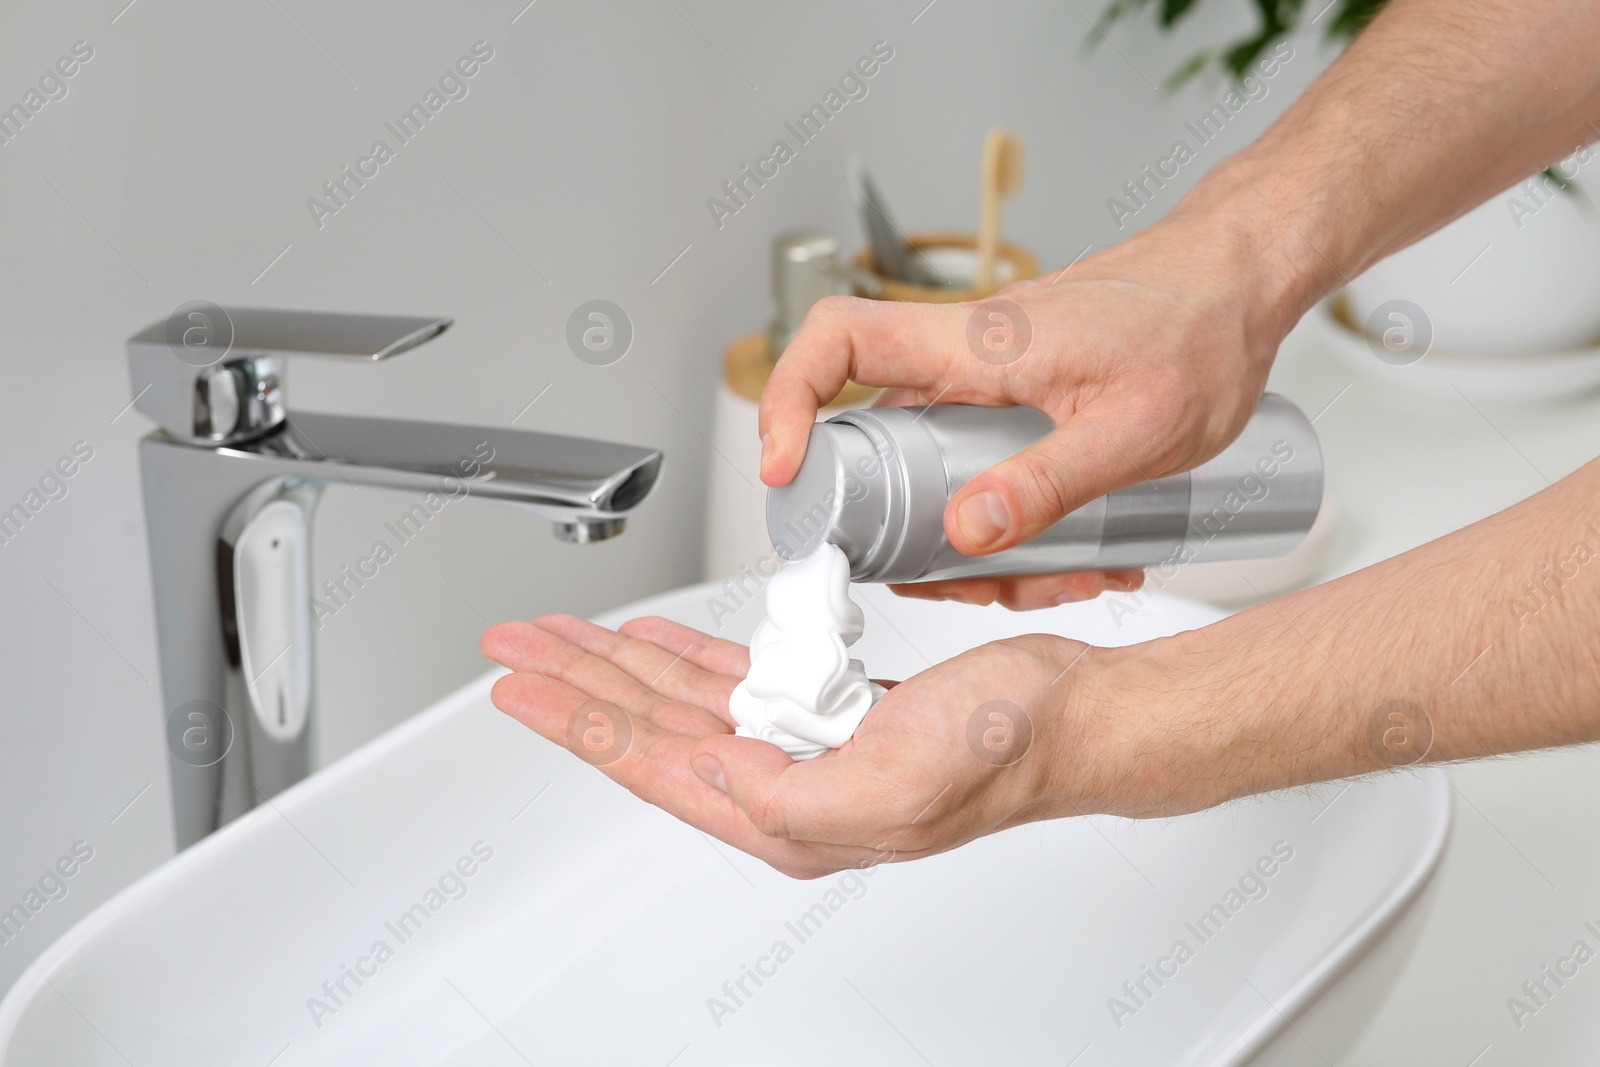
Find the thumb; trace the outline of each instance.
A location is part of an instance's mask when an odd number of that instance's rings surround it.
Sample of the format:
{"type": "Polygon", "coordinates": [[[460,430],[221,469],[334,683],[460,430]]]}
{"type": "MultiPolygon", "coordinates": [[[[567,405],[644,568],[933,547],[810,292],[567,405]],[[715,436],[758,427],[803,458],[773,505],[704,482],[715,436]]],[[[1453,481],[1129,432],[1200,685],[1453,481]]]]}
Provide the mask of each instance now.
{"type": "Polygon", "coordinates": [[[819,787],[826,774],[817,774],[823,769],[817,761],[796,762],[775,745],[749,737],[722,734],[706,737],[693,748],[690,762],[696,774],[709,784],[725,791],[762,834],[781,840],[820,840],[818,830],[825,825],[824,806],[831,806],[828,791],[819,787]]]}
{"type": "Polygon", "coordinates": [[[1156,476],[1159,471],[1140,469],[1154,463],[1144,461],[1132,439],[1138,435],[1124,432],[1120,442],[1107,435],[1110,431],[1079,411],[1036,443],[971,479],[951,500],[944,518],[946,535],[953,547],[967,555],[982,555],[1007,549],[1043,531],[1074,510],[1111,491],[1156,476]]]}

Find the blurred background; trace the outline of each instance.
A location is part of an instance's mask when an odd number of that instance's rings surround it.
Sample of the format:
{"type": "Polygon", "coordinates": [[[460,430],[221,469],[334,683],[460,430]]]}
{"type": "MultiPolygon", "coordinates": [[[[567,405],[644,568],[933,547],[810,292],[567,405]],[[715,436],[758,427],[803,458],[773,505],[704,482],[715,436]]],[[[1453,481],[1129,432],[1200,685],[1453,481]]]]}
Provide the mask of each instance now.
{"type": "MultiPolygon", "coordinates": [[[[320,722],[323,759],[335,758],[484,670],[475,639],[488,620],[564,611],[587,614],[700,578],[713,403],[724,347],[770,319],[768,253],[774,235],[801,224],[831,228],[849,252],[863,242],[845,157],[861,152],[906,229],[972,229],[978,208],[978,148],[995,122],[1028,140],[1028,181],[1007,206],[1006,225],[1049,268],[1111,243],[1157,217],[1216,160],[1249,142],[1327,61],[1313,37],[1193,165],[1120,229],[1106,203],[1227,88],[1216,76],[1167,95],[1157,85],[1206,38],[1227,39],[1253,23],[1245,3],[1212,6],[1180,41],[1131,21],[1089,55],[1090,9],[1079,3],[836,2],[787,5],[674,0],[658,3],[351,3],[114,1],[10,5],[0,12],[0,97],[8,104],[81,40],[93,56],[0,152],[0,362],[0,500],[9,508],[81,440],[93,457],[0,553],[0,896],[24,887],[78,839],[96,851],[80,878],[0,952],[0,988],[91,906],[172,855],[170,802],[136,443],[153,425],[130,404],[125,338],[187,302],[453,316],[456,325],[427,347],[375,366],[300,361],[292,373],[292,407],[555,431],[660,447],[668,457],[661,486],[618,540],[584,547],[557,543],[542,520],[501,507],[448,507],[316,634],[321,705],[345,711],[320,722]],[[706,203],[777,140],[880,40],[894,56],[791,162],[720,226],[706,203]],[[453,99],[335,214],[316,220],[306,203],[375,142],[479,40],[494,53],[453,99]],[[636,333],[626,358],[605,368],[576,360],[564,340],[569,314],[597,297],[623,307],[636,333]]],[[[314,585],[364,554],[412,498],[332,486],[315,524],[314,585]]]]}
{"type": "MultiPolygon", "coordinates": [[[[422,348],[378,365],[301,361],[291,373],[290,408],[551,431],[662,448],[662,484],[613,542],[563,545],[543,518],[476,503],[445,508],[315,634],[321,761],[338,759],[486,670],[476,640],[488,622],[558,611],[588,615],[729,570],[705,552],[713,488],[738,463],[717,416],[725,349],[770,323],[772,241],[799,226],[831,230],[848,256],[866,242],[846,160],[858,153],[907,232],[971,232],[978,219],[981,145],[997,124],[1027,143],[1025,182],[1005,204],[1003,237],[1026,246],[1045,272],[1115,243],[1161,217],[1212,166],[1256,137],[1333,58],[1326,22],[1378,6],[1365,0],[1307,4],[1275,69],[1202,138],[1192,125],[1226,101],[1231,83],[1213,64],[1176,89],[1164,84],[1198,53],[1255,33],[1263,6],[1244,0],[1146,5],[1089,50],[1099,0],[827,0],[799,5],[708,0],[390,2],[70,0],[0,8],[0,109],[22,101],[62,56],[78,56],[75,74],[0,140],[0,515],[27,498],[62,457],[76,456],[76,473],[0,546],[0,906],[19,900],[61,856],[93,850],[66,890],[0,946],[0,993],[73,922],[174,854],[173,825],[137,443],[154,425],[132,406],[125,340],[187,302],[453,317],[453,328],[422,348]],[[337,180],[463,57],[477,54],[478,72],[335,213],[311,210],[337,180]],[[623,359],[597,367],[569,347],[568,319],[595,299],[617,304],[634,332],[623,359]],[[864,88],[803,145],[789,129],[867,55],[885,56],[864,88]],[[782,138],[795,156],[731,214],[708,206],[782,138]],[[1127,190],[1182,140],[1195,155],[1140,199],[1127,190]],[[1158,16],[1188,11],[1173,33],[1158,16]]],[[[1524,498],[1594,456],[1600,347],[1572,348],[1600,327],[1569,312],[1600,315],[1600,215],[1541,183],[1499,198],[1309,316],[1285,344],[1270,385],[1318,420],[1333,504],[1315,561],[1260,587],[1270,595],[1380,560],[1524,498]],[[1500,355],[1428,354],[1435,336],[1465,350],[1474,341],[1500,355]]],[[[1321,1047],[1361,1062],[1410,1042],[1391,1062],[1420,1062],[1467,1005],[1474,1025],[1453,1036],[1449,1063],[1509,1053],[1503,998],[1567,944],[1600,888],[1600,851],[1583,846],[1600,787],[1593,748],[1451,769],[1457,816],[1439,876],[1393,932],[1261,1062],[1324,1063],[1321,1047]]],[[[415,497],[331,485],[314,524],[314,588],[366,554],[415,497]]],[[[1560,1005],[1572,1025],[1515,1032],[1563,1063],[1594,1044],[1581,1015],[1600,994],[1571,994],[1560,1005]]],[[[1170,589],[1237,607],[1222,588],[1191,580],[1170,589]]]]}

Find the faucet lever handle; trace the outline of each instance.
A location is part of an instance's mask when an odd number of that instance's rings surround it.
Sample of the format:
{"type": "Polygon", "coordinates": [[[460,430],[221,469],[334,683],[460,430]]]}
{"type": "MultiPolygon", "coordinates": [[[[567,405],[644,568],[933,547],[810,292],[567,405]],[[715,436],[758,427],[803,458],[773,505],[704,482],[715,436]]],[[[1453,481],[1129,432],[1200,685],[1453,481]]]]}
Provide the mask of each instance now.
{"type": "Polygon", "coordinates": [[[200,300],[183,305],[163,322],[154,323],[128,340],[128,356],[136,407],[180,441],[208,445],[231,444],[254,439],[278,429],[286,420],[285,399],[286,357],[300,355],[376,361],[406,352],[438,336],[453,323],[450,318],[383,315],[253,308],[224,308],[200,300]]]}

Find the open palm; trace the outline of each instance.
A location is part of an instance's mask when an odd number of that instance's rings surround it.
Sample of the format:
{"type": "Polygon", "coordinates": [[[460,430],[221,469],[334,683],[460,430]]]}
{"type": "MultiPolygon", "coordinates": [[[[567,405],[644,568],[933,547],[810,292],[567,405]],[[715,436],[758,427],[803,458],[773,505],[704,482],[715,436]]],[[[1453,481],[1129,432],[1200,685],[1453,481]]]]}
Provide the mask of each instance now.
{"type": "Polygon", "coordinates": [[[932,854],[1017,823],[1082,811],[1092,795],[1086,775],[1069,770],[1063,752],[1080,768],[1089,750],[1084,730],[1065,729],[1066,675],[1098,650],[1058,637],[1032,635],[984,645],[931,668],[890,689],[843,748],[799,764],[769,743],[734,735],[728,697],[750,668],[747,648],[660,618],[634,619],[615,632],[567,615],[496,624],[482,637],[483,654],[514,672],[495,683],[494,705],[598,768],[641,798],[794,877],[817,877],[840,869],[932,854]],[[1058,783],[1073,780],[1072,796],[1058,783]]]}

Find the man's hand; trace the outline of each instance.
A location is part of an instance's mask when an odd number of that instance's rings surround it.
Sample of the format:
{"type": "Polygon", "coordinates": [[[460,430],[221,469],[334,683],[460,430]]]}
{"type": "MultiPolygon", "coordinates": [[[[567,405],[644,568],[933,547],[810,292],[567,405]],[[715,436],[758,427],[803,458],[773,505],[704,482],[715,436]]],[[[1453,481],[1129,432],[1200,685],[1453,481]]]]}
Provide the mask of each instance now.
{"type": "MultiPolygon", "coordinates": [[[[970,318],[984,305],[919,305],[835,298],[817,304],[780,360],[762,397],[763,481],[787,485],[801,463],[814,414],[850,380],[889,388],[884,403],[1027,404],[1052,416],[1058,428],[1039,443],[974,479],[952,500],[943,524],[952,546],[974,556],[1010,548],[1097,496],[1137,481],[1186,470],[1216,455],[1241,429],[1262,393],[1271,359],[1290,327],[1322,296],[1507,187],[1600,136],[1600,5],[1582,0],[1477,0],[1466,10],[1446,0],[1392,0],[1322,77],[1250,149],[1216,166],[1164,219],[1109,250],[996,295],[1019,308],[1033,334],[1029,348],[1011,363],[968,343],[970,318]]],[[[1056,575],[1017,580],[922,584],[916,592],[1031,608],[1100,592],[1100,575],[1056,575]]]]}
{"type": "Polygon", "coordinates": [[[727,700],[750,665],[746,648],[658,618],[634,620],[617,633],[564,615],[496,625],[481,640],[484,654],[515,672],[495,683],[494,704],[680,819],[797,877],[941,852],[997,830],[1034,820],[1095,813],[1140,817],[1181,814],[1257,793],[1427,761],[1443,761],[1600,740],[1600,464],[1600,459],[1511,509],[1374,566],[1194,630],[1124,648],[1097,648],[1054,636],[1032,635],[986,644],[892,687],[844,747],[801,764],[766,742],[734,736],[727,700]],[[1426,748],[1393,747],[1385,725],[1397,700],[1429,728],[1426,748]],[[1531,575],[1562,576],[1560,596],[1535,609],[1521,602],[1531,575]]]}
{"type": "Polygon", "coordinates": [[[1154,814],[1161,802],[1130,786],[1128,770],[1109,754],[1147,711],[1132,715],[1091,692],[1096,649],[1063,638],[1035,635],[984,645],[898,684],[874,707],[849,743],[810,762],[795,763],[773,744],[734,735],[727,700],[750,666],[746,648],[659,618],[638,619],[614,632],[566,615],[493,626],[482,638],[483,653],[514,672],[495,683],[494,705],[593,764],[641,798],[794,877],[818,877],[841,869],[932,855],[1021,822],[1116,809],[1128,814],[1154,814]]]}
{"type": "MultiPolygon", "coordinates": [[[[483,651],[516,672],[495,684],[495,704],[680,818],[796,876],[937,852],[1018,822],[1072,814],[1172,815],[1255,793],[1404,765],[1600,740],[1600,554],[1600,460],[1505,512],[1372,567],[1182,635],[1109,651],[1040,635],[983,645],[891,689],[844,748],[800,765],[765,743],[733,736],[726,702],[749,665],[743,648],[657,619],[631,622],[620,635],[561,616],[492,628],[483,651]],[[1426,754],[1391,749],[1383,725],[1395,701],[1406,701],[1431,728],[1426,754]],[[1524,592],[1554,573],[1561,595],[1526,606],[1524,592]],[[1019,719],[1000,700],[1024,710],[1032,737],[1016,761],[1019,719]]],[[[984,361],[965,343],[970,309],[831,300],[818,305],[780,362],[762,399],[763,480],[781,486],[795,476],[816,410],[849,379],[894,388],[885,401],[1028,404],[1053,416],[1058,430],[1037,445],[970,482],[944,519],[952,545],[971,554],[1006,549],[1107,490],[1204,462],[1240,429],[1259,398],[1273,350],[1300,314],[1337,285],[1595,136],[1600,106],[1600,5],[1574,0],[1538,4],[1477,0],[1467,12],[1445,0],[1393,0],[1340,59],[1249,151],[1217,167],[1161,223],[1076,267],[1004,291],[1032,324],[1031,350],[1011,364],[984,361]]],[[[1011,589],[966,590],[1018,605],[1045,603],[1074,579],[1042,577],[1011,589]]]]}
{"type": "MultiPolygon", "coordinates": [[[[1241,430],[1259,402],[1277,346],[1302,309],[1286,286],[1274,254],[1255,247],[1244,228],[1214,212],[1178,216],[1069,268],[1007,287],[994,298],[1012,306],[999,309],[990,301],[949,305],[910,304],[836,297],[815,304],[771,377],[761,400],[764,482],[787,485],[799,468],[817,410],[836,396],[847,380],[889,387],[880,404],[956,403],[1029,406],[1050,415],[1058,427],[1043,440],[970,481],[951,501],[944,520],[946,536],[959,551],[977,556],[1013,547],[1098,496],[1127,485],[1192,468],[1220,452],[1241,430]],[[995,324],[1012,326],[1013,338],[1032,333],[1023,354],[990,352],[972,338],[995,324]]],[[[929,583],[895,587],[901,594],[1035,608],[1138,587],[1143,574],[1136,570],[929,583]]]]}

